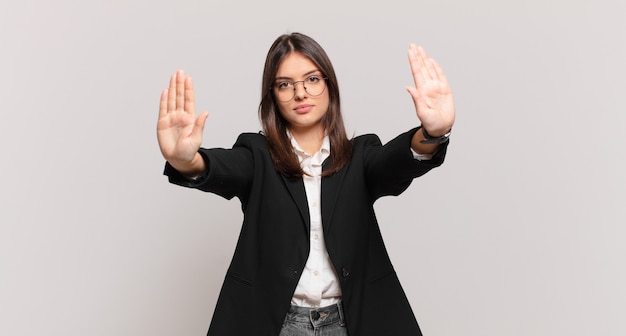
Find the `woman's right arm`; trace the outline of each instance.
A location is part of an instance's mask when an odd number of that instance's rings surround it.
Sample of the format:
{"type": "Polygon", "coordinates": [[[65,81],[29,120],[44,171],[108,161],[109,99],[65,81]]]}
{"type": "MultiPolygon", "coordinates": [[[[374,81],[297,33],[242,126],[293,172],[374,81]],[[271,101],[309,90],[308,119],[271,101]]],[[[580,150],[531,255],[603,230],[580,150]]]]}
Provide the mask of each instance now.
{"type": "Polygon", "coordinates": [[[160,149],[163,156],[170,164],[174,168],[183,175],[189,178],[200,175],[208,168],[198,151],[202,142],[202,134],[206,120],[208,116],[208,110],[195,117],[195,103],[192,79],[184,74],[184,70],[179,70],[171,76],[169,88],[163,90],[160,101],[159,117],[157,127],[157,136],[160,149]]]}

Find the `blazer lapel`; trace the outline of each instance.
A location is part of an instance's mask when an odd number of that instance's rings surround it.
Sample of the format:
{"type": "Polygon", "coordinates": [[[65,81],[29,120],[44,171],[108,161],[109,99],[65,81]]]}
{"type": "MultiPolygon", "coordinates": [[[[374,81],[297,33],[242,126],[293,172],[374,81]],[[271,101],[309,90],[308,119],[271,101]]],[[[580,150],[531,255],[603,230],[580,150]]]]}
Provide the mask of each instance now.
{"type": "MultiPolygon", "coordinates": [[[[350,163],[344,167],[334,174],[322,178],[321,189],[322,224],[325,234],[329,232],[332,218],[337,202],[337,198],[346,172],[350,163]]],[[[326,170],[330,165],[330,158],[323,163],[323,170],[326,170]]]]}
{"type": "Polygon", "coordinates": [[[306,228],[307,236],[310,234],[310,217],[304,183],[302,178],[290,178],[285,176],[281,174],[281,176],[295,204],[296,204],[306,228]]]}

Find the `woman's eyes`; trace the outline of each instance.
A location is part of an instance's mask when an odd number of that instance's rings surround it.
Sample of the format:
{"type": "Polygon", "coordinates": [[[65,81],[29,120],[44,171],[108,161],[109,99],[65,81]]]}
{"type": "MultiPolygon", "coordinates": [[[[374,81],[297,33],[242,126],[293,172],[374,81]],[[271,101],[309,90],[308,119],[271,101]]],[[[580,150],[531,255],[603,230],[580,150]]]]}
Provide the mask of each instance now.
{"type": "Polygon", "coordinates": [[[320,82],[321,78],[320,76],[314,75],[306,78],[305,80],[301,81],[291,82],[285,81],[276,83],[276,87],[279,89],[289,89],[294,87],[294,84],[299,82],[311,84],[316,84],[320,82]]]}
{"type": "Polygon", "coordinates": [[[306,82],[311,83],[316,83],[320,81],[320,77],[316,76],[311,76],[306,79],[306,82]]]}

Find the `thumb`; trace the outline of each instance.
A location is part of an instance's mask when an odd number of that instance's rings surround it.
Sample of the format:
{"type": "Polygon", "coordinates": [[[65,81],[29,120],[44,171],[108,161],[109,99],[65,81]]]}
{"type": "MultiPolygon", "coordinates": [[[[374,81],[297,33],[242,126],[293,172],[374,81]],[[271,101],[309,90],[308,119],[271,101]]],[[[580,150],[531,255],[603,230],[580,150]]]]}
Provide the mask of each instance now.
{"type": "Polygon", "coordinates": [[[201,142],[203,130],[205,125],[206,120],[209,116],[209,112],[207,111],[203,111],[196,119],[193,128],[192,133],[192,137],[193,137],[201,142]]]}
{"type": "Polygon", "coordinates": [[[418,100],[419,94],[419,92],[415,87],[409,86],[406,87],[407,92],[411,95],[411,97],[413,100],[416,105],[418,100]]]}
{"type": "Polygon", "coordinates": [[[410,86],[406,86],[405,88],[410,95],[411,93],[411,96],[416,97],[419,95],[419,92],[416,87],[410,86]]]}

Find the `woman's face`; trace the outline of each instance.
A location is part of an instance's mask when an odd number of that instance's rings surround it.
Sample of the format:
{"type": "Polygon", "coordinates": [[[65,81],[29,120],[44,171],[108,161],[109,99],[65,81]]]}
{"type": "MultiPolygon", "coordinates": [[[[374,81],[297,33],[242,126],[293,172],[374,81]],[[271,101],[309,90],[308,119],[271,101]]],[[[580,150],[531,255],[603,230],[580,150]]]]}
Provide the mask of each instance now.
{"type": "Polygon", "coordinates": [[[292,52],[283,59],[277,70],[275,81],[274,95],[281,115],[287,120],[289,129],[293,132],[304,132],[317,131],[323,133],[324,129],[321,120],[327,112],[329,105],[329,93],[325,83],[324,76],[313,62],[305,56],[296,52],[292,52]],[[290,84],[295,83],[295,92],[292,87],[290,92],[284,88],[280,94],[278,87],[282,86],[290,88],[290,84]],[[288,97],[293,93],[293,99],[286,101],[281,101],[280,97],[288,97]],[[319,92],[315,90],[323,90],[318,96],[311,95],[319,92]],[[304,90],[306,84],[308,89],[304,90]]]}

